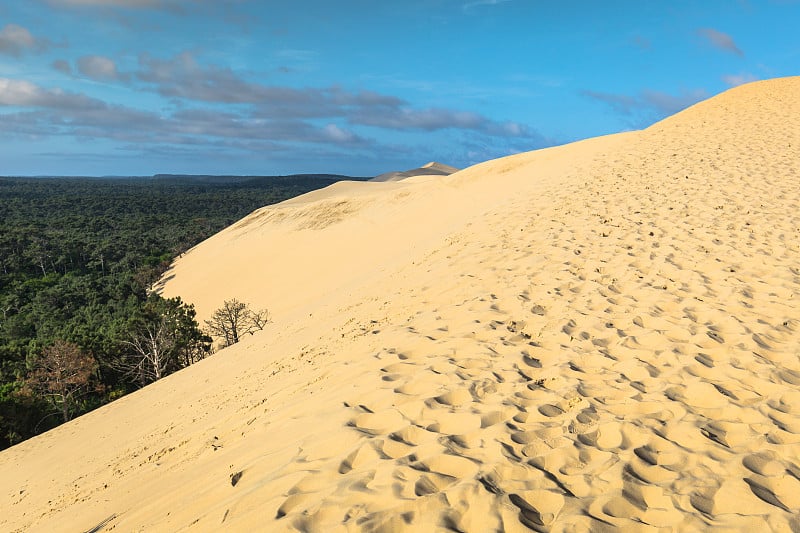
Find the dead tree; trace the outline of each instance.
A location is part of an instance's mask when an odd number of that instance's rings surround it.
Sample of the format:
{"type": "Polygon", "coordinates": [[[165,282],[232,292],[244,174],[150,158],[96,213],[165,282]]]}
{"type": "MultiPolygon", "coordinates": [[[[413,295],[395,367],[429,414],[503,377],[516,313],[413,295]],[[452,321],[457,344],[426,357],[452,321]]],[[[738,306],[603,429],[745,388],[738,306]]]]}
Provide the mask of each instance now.
{"type": "Polygon", "coordinates": [[[223,348],[239,342],[242,336],[262,330],[269,321],[269,312],[265,309],[257,311],[251,310],[248,305],[235,299],[226,300],[221,308],[215,310],[210,319],[205,322],[211,334],[222,340],[223,348]]]}
{"type": "Polygon", "coordinates": [[[160,379],[172,371],[176,365],[177,354],[175,333],[166,318],[162,317],[158,322],[149,324],[141,331],[132,335],[130,340],[124,342],[130,349],[132,353],[126,357],[120,366],[127,376],[136,380],[142,386],[160,379]]]}
{"type": "Polygon", "coordinates": [[[43,350],[27,380],[28,386],[41,396],[45,398],[62,417],[64,422],[69,421],[74,415],[79,399],[93,390],[92,383],[92,377],[97,368],[97,364],[93,357],[82,352],[76,344],[58,340],[43,350]]]}

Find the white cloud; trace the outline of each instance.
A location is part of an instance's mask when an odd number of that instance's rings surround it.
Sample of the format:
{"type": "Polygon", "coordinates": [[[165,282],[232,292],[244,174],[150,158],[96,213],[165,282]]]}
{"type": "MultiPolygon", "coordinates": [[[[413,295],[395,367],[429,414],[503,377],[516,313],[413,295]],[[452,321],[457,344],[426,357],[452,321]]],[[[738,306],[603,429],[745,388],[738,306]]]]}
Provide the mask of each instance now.
{"type": "Polygon", "coordinates": [[[464,11],[468,11],[474,8],[482,6],[487,6],[496,5],[507,2],[512,0],[474,0],[466,3],[462,6],[464,11]]]}
{"type": "Polygon", "coordinates": [[[130,7],[134,8],[151,7],[158,7],[164,4],[173,2],[165,2],[161,0],[47,0],[52,4],[81,7],[79,6],[96,7],[130,7]]]}
{"type": "Polygon", "coordinates": [[[71,75],[72,73],[72,67],[68,61],[61,59],[59,59],[52,62],[51,65],[54,69],[64,74],[71,75]]]}
{"type": "Polygon", "coordinates": [[[352,131],[345,130],[334,124],[329,124],[325,126],[324,130],[331,140],[338,143],[345,143],[352,142],[358,138],[352,131]]]}
{"type": "MultiPolygon", "coordinates": [[[[168,59],[160,59],[145,54],[140,57],[140,70],[135,74],[138,79],[163,96],[181,98],[195,101],[253,105],[256,117],[267,120],[290,120],[341,117],[351,124],[399,130],[414,130],[433,131],[447,129],[457,129],[481,132],[492,136],[525,138],[535,134],[527,126],[512,122],[498,122],[475,112],[440,108],[414,109],[405,101],[395,96],[368,91],[349,91],[338,87],[297,89],[292,87],[264,85],[247,81],[228,68],[201,64],[191,53],[185,52],[168,59]]],[[[335,137],[341,132],[329,130],[330,136],[335,137]]]]}
{"type": "Polygon", "coordinates": [[[439,108],[415,109],[403,106],[377,106],[357,110],[347,117],[351,123],[396,130],[411,130],[434,131],[448,129],[456,129],[479,132],[492,136],[528,138],[539,136],[525,125],[514,122],[497,122],[483,115],[473,112],[439,108]]]}
{"type": "Polygon", "coordinates": [[[621,115],[632,117],[632,125],[636,127],[644,126],[654,121],[676,113],[708,97],[708,93],[702,89],[696,89],[682,92],[676,95],[650,89],[646,89],[634,96],[625,94],[607,93],[585,90],[581,94],[609,105],[613,110],[621,115]]]}
{"type": "Polygon", "coordinates": [[[0,106],[33,107],[39,107],[61,109],[97,109],[105,106],[101,101],[79,94],[65,92],[59,89],[46,89],[24,80],[17,80],[5,78],[0,78],[0,106]]]}
{"type": "Polygon", "coordinates": [[[131,77],[129,75],[120,73],[114,61],[104,56],[91,55],[80,57],[77,61],[77,68],[80,73],[89,78],[100,81],[111,81],[115,80],[126,81],[131,77]]]}
{"type": "Polygon", "coordinates": [[[749,73],[741,73],[737,74],[726,75],[722,76],[722,80],[727,84],[733,87],[759,80],[759,78],[749,73]]]}
{"type": "Polygon", "coordinates": [[[702,28],[698,30],[698,34],[706,39],[714,46],[720,49],[728,51],[740,56],[744,56],[744,52],[737,46],[733,38],[727,34],[711,28],[702,28]]]}
{"type": "Polygon", "coordinates": [[[683,91],[678,95],[673,95],[658,91],[648,90],[643,91],[641,97],[645,105],[651,107],[660,112],[669,115],[676,113],[710,96],[704,89],[695,89],[690,91],[683,91]]]}
{"type": "Polygon", "coordinates": [[[166,11],[178,15],[188,15],[196,8],[207,7],[213,8],[218,4],[226,8],[232,0],[41,0],[53,6],[69,9],[91,9],[100,10],[117,9],[166,11]]]}
{"type": "Polygon", "coordinates": [[[40,51],[49,47],[50,43],[44,39],[37,39],[24,27],[14,24],[8,24],[0,30],[0,53],[3,53],[14,56],[19,56],[28,51],[40,51]]]}
{"type": "Polygon", "coordinates": [[[104,138],[150,145],[164,143],[187,145],[210,145],[216,142],[275,142],[280,144],[300,142],[333,145],[366,146],[370,142],[354,133],[333,124],[321,127],[300,119],[265,119],[246,113],[235,113],[201,109],[180,109],[166,116],[160,114],[107,103],[85,95],[45,88],[25,80],[0,78],[0,107],[22,108],[18,112],[4,113],[0,122],[0,134],[14,135],[25,134],[40,136],[65,135],[89,138],[104,138]]]}
{"type": "Polygon", "coordinates": [[[40,89],[35,85],[29,82],[21,80],[13,80],[5,78],[0,78],[0,105],[29,105],[37,100],[40,89]]]}

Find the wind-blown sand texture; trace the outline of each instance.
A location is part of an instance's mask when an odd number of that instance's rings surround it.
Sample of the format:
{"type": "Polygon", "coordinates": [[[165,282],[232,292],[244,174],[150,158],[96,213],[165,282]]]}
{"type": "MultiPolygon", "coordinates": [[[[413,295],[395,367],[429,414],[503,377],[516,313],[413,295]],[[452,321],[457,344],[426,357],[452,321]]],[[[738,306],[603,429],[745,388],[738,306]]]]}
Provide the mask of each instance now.
{"type": "Polygon", "coordinates": [[[232,296],[273,311],[273,322],[267,329],[178,374],[0,454],[0,530],[7,531],[478,531],[799,531],[800,526],[800,77],[745,84],[642,131],[619,134],[491,161],[445,177],[410,178],[394,183],[344,183],[256,212],[185,254],[168,274],[161,290],[196,304],[201,320],[232,296]]]}

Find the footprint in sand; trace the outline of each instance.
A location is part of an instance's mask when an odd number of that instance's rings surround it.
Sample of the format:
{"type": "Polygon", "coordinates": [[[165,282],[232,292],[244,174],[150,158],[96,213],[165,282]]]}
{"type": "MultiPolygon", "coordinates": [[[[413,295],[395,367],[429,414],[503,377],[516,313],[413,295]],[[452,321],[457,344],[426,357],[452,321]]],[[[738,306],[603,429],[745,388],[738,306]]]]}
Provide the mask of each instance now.
{"type": "Polygon", "coordinates": [[[341,462],[338,471],[341,474],[345,474],[355,469],[360,469],[363,465],[378,461],[381,457],[380,455],[376,450],[372,442],[367,442],[351,453],[341,462]]]}
{"type": "Polygon", "coordinates": [[[427,426],[428,430],[442,434],[449,435],[459,435],[471,432],[477,430],[481,427],[481,417],[479,414],[463,412],[442,412],[434,414],[434,421],[427,426]]]}
{"type": "Polygon", "coordinates": [[[549,526],[556,520],[565,504],[565,500],[563,495],[549,490],[530,490],[509,495],[511,502],[520,509],[520,521],[524,524],[534,529],[538,529],[543,526],[549,526]]]}
{"type": "Polygon", "coordinates": [[[349,423],[360,431],[368,435],[378,435],[387,434],[395,430],[404,425],[405,421],[401,413],[393,409],[383,411],[374,413],[364,413],[357,416],[349,423]]]}
{"type": "Polygon", "coordinates": [[[413,468],[461,480],[470,479],[475,477],[479,470],[478,464],[464,456],[445,454],[439,454],[409,465],[413,468]]]}
{"type": "Polygon", "coordinates": [[[442,436],[439,433],[428,430],[413,424],[389,434],[391,439],[413,446],[417,446],[431,442],[442,436]]]}
{"type": "Polygon", "coordinates": [[[448,406],[457,407],[461,407],[473,402],[473,397],[469,390],[464,388],[459,389],[455,389],[447,392],[434,398],[438,403],[448,406]]]}

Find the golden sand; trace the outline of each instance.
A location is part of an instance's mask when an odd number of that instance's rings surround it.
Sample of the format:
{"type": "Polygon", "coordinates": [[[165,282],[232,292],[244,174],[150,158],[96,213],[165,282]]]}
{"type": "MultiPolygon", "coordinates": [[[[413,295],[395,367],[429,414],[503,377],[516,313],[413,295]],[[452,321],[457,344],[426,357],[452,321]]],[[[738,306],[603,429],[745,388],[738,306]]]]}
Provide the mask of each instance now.
{"type": "Polygon", "coordinates": [[[800,78],[785,78],[740,86],[648,128],[486,162],[448,176],[417,176],[390,183],[344,183],[257,211],[179,258],[160,287],[165,296],[179,295],[196,305],[201,320],[232,297],[272,310],[273,322],[264,330],[194,366],[43,435],[0,453],[0,531],[99,531],[611,531],[800,530],[800,78]]]}

